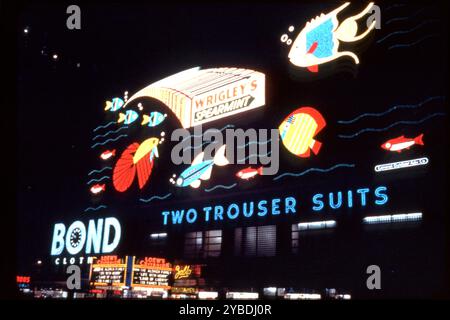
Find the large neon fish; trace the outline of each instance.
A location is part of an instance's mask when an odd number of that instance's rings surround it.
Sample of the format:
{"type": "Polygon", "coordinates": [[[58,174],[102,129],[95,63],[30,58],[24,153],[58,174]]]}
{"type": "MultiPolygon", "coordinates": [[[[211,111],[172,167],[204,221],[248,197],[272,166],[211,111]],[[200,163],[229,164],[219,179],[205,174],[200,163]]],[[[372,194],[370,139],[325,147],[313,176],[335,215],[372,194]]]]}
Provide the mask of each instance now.
{"type": "Polygon", "coordinates": [[[152,172],[153,166],[154,158],[159,156],[157,146],[165,140],[152,137],[144,141],[140,144],[138,143],[134,143],[128,146],[119,159],[116,164],[113,171],[113,184],[115,189],[120,192],[126,191],[132,184],[137,173],[139,189],[142,189],[148,181],[152,172]]]}
{"type": "Polygon", "coordinates": [[[322,144],[313,138],[327,125],[323,117],[316,109],[309,107],[302,107],[288,115],[278,128],[280,133],[281,139],[285,147],[292,153],[300,157],[306,158],[310,156],[310,148],[317,156],[322,144]]]}
{"type": "Polygon", "coordinates": [[[374,29],[377,21],[372,22],[365,32],[357,36],[358,28],[357,21],[372,10],[374,3],[372,2],[359,14],[350,17],[340,23],[336,15],[350,4],[350,2],[346,2],[338,8],[327,14],[322,14],[308,21],[304,27],[297,36],[288,55],[289,60],[296,66],[306,68],[312,72],[318,72],[318,65],[331,61],[343,56],[348,56],[352,58],[356,64],[359,64],[359,59],[356,54],[350,51],[338,51],[339,41],[348,42],[354,42],[362,39],[368,35],[370,31],[374,29]]]}
{"type": "Polygon", "coordinates": [[[211,160],[204,160],[204,152],[202,152],[194,158],[190,167],[183,171],[175,181],[172,177],[169,181],[177,186],[182,187],[190,186],[194,188],[198,188],[201,184],[201,180],[208,180],[211,175],[213,165],[224,166],[230,163],[224,154],[225,152],[226,145],[222,145],[217,151],[213,159],[211,160]]]}

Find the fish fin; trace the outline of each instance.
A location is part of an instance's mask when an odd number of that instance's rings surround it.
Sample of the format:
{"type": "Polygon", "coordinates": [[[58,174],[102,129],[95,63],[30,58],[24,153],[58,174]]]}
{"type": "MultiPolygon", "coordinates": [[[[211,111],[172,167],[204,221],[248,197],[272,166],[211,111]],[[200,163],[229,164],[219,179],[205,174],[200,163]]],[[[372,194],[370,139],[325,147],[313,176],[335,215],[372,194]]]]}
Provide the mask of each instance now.
{"type": "Polygon", "coordinates": [[[322,143],[318,141],[314,140],[313,141],[311,145],[311,149],[316,156],[318,154],[320,149],[322,145],[322,143]]]}
{"type": "Polygon", "coordinates": [[[121,113],[119,113],[119,118],[117,122],[120,123],[124,121],[125,119],[125,114],[121,113]]]}
{"type": "Polygon", "coordinates": [[[318,71],[318,65],[315,65],[307,67],[308,70],[313,73],[317,73],[318,71]]]}
{"type": "Polygon", "coordinates": [[[257,171],[259,175],[263,175],[263,171],[264,167],[262,166],[258,168],[257,171]]]}
{"type": "Polygon", "coordinates": [[[198,164],[199,163],[203,161],[204,153],[205,152],[202,152],[198,154],[193,160],[191,164],[192,165],[198,164]]]}
{"type": "Polygon", "coordinates": [[[104,110],[106,111],[112,108],[112,103],[111,101],[107,101],[105,102],[105,106],[104,110]]]}
{"type": "Polygon", "coordinates": [[[137,162],[136,166],[138,179],[139,189],[143,189],[143,188],[149,179],[152,171],[153,166],[153,162],[148,160],[145,156],[144,158],[143,158],[137,162]]]}
{"type": "Polygon", "coordinates": [[[147,115],[143,115],[143,120],[141,124],[141,125],[145,125],[145,124],[149,123],[150,119],[151,118],[147,115]]]}
{"type": "Polygon", "coordinates": [[[310,148],[308,148],[307,151],[302,154],[297,155],[302,158],[306,158],[310,157],[310,148]]]}
{"type": "Polygon", "coordinates": [[[198,188],[200,186],[201,182],[199,179],[197,180],[196,180],[189,185],[193,188],[198,188]]]}
{"type": "Polygon", "coordinates": [[[423,138],[424,133],[423,135],[423,133],[421,134],[414,139],[415,143],[420,145],[424,145],[423,138]]]}
{"type": "Polygon", "coordinates": [[[212,164],[203,174],[199,179],[204,180],[209,180],[211,176],[212,170],[212,166],[213,168],[212,164]]]}
{"type": "Polygon", "coordinates": [[[153,148],[150,155],[150,161],[153,161],[154,157],[159,158],[159,154],[158,149],[156,146],[154,147],[153,148]]]}
{"type": "Polygon", "coordinates": [[[217,151],[214,157],[214,164],[218,165],[219,166],[224,166],[229,164],[229,160],[227,159],[225,155],[226,145],[222,145],[217,151]]]}

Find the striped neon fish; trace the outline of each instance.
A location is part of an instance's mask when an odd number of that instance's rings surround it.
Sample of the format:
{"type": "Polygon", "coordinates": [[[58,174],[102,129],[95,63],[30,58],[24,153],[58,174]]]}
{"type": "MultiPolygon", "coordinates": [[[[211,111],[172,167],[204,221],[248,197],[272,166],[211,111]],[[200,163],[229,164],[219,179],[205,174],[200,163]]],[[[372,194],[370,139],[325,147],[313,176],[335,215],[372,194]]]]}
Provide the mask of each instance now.
{"type": "Polygon", "coordinates": [[[327,125],[323,117],[316,109],[309,107],[301,107],[290,114],[279,126],[279,130],[282,141],[285,147],[292,153],[299,157],[303,157],[305,158],[310,156],[310,150],[317,155],[321,147],[321,143],[313,138],[327,125]]]}

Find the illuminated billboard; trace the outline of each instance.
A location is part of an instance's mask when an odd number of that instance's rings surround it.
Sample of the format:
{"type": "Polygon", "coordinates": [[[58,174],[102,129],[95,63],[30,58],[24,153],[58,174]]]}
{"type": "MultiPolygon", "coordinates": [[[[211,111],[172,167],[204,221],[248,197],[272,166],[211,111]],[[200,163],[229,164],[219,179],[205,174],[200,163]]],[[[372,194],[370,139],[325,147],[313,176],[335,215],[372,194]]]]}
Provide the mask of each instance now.
{"type": "Polygon", "coordinates": [[[170,263],[163,258],[146,257],[141,259],[137,259],[133,262],[132,277],[131,287],[157,288],[166,289],[170,289],[169,283],[170,277],[172,273],[172,268],[170,263]]]}
{"type": "Polygon", "coordinates": [[[90,270],[90,285],[94,287],[121,287],[126,285],[126,275],[127,271],[128,257],[124,259],[120,258],[116,256],[102,256],[91,265],[90,270]]]}
{"type": "Polygon", "coordinates": [[[202,69],[195,67],[165,78],[150,85],[140,90],[129,98],[128,102],[122,107],[125,108],[134,100],[141,97],[150,97],[162,101],[174,113],[184,128],[188,128],[223,118],[252,109],[264,106],[265,102],[265,74],[248,69],[232,68],[224,68],[202,69]]]}
{"type": "MultiPolygon", "coordinates": [[[[83,140],[74,147],[82,149],[85,176],[79,178],[83,202],[67,201],[67,206],[82,202],[82,209],[55,211],[53,220],[48,223],[46,250],[53,267],[61,269],[72,264],[90,264],[90,286],[116,290],[122,286],[131,296],[138,291],[144,296],[162,292],[166,295],[241,298],[259,298],[267,293],[288,299],[318,298],[324,296],[295,286],[314,282],[308,278],[315,270],[323,275],[337,265],[333,275],[363,269],[361,264],[386,252],[386,261],[395,260],[394,242],[398,243],[400,255],[406,256],[424,243],[421,228],[439,227],[442,219],[444,177],[446,168],[442,152],[446,147],[446,97],[440,68],[427,66],[419,61],[438,61],[442,53],[442,44],[429,38],[423,39],[415,32],[423,27],[435,28],[434,22],[417,22],[433,10],[414,16],[408,5],[385,8],[380,4],[368,1],[364,3],[304,3],[255,6],[255,16],[245,17],[242,10],[229,10],[225,16],[235,17],[232,24],[205,22],[176,41],[161,28],[161,36],[169,45],[158,40],[134,62],[124,54],[119,61],[133,64],[133,72],[126,70],[117,78],[110,78],[106,89],[98,90],[84,112],[90,127],[80,126],[83,140]],[[349,265],[353,252],[363,255],[354,265],[349,265]]],[[[325,289],[329,284],[319,277],[313,278],[325,289]]],[[[199,18],[197,9],[189,13],[199,18]]]]}

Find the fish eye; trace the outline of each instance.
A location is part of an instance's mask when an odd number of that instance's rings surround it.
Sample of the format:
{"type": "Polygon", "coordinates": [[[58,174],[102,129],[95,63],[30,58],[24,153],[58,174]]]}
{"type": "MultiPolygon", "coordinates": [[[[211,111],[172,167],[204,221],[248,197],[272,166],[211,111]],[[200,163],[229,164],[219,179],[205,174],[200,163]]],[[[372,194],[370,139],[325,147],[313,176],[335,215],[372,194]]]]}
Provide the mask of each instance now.
{"type": "Polygon", "coordinates": [[[181,185],[183,181],[182,178],[178,178],[176,182],[178,184],[176,185],[181,185]]]}
{"type": "Polygon", "coordinates": [[[389,143],[387,143],[385,144],[386,148],[390,148],[391,146],[391,144],[389,143]]]}

